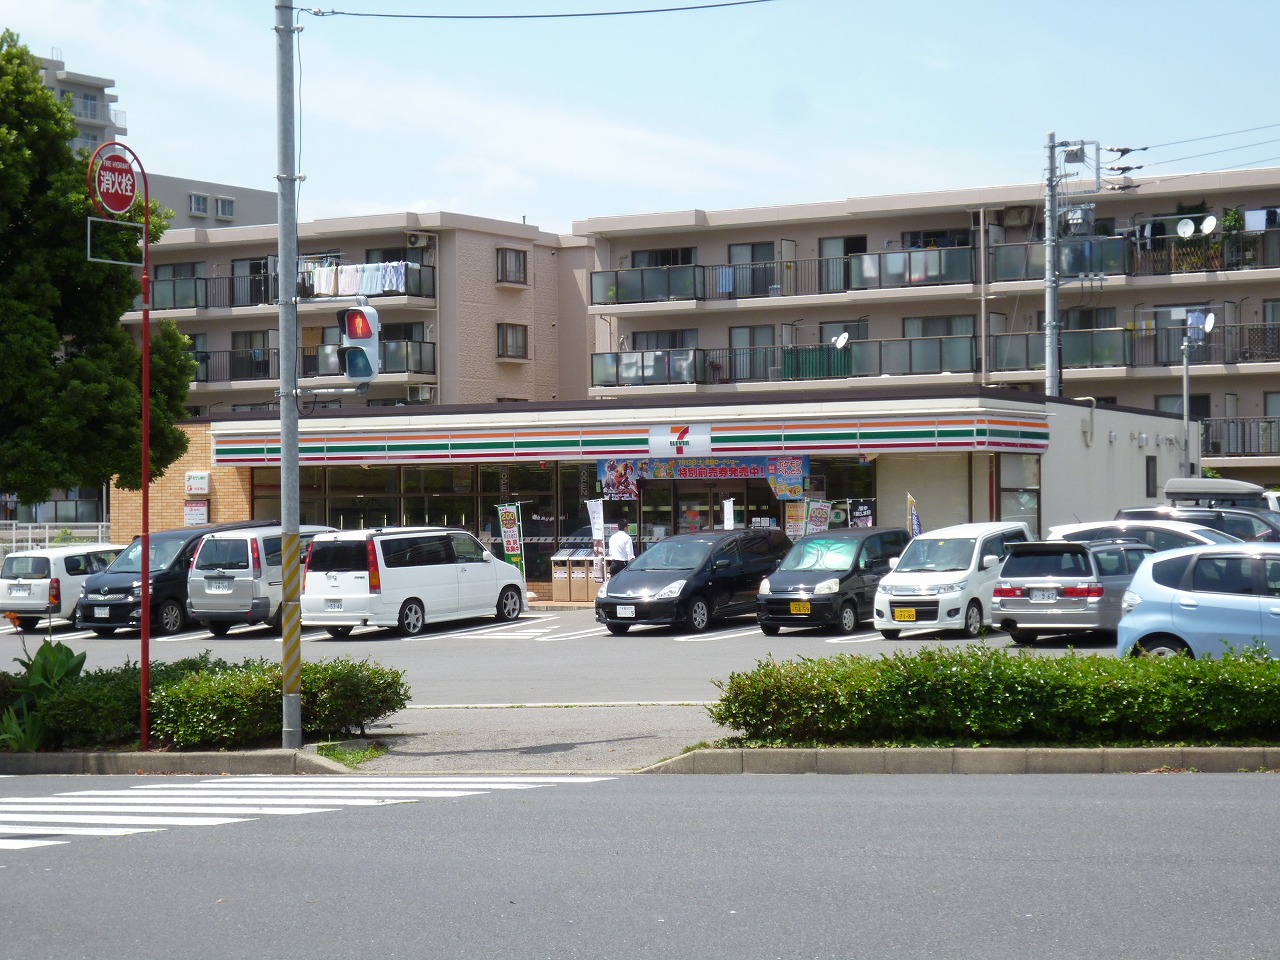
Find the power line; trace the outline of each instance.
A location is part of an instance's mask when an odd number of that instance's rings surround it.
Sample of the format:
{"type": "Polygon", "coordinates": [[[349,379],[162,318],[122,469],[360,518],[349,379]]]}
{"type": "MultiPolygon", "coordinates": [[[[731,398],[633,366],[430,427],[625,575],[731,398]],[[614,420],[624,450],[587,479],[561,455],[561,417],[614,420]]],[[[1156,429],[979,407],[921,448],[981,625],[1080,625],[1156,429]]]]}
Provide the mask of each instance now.
{"type": "Polygon", "coordinates": [[[456,20],[519,20],[606,17],[694,11],[775,2],[775,0],[725,0],[725,2],[709,3],[674,7],[609,11],[593,11],[573,13],[510,14],[418,14],[384,13],[329,10],[325,12],[317,8],[298,8],[303,12],[319,17],[338,16],[397,19],[456,20]]]}
{"type": "Polygon", "coordinates": [[[1226,133],[1218,134],[1159,144],[1150,145],[1140,149],[1156,149],[1175,145],[1179,145],[1241,134],[1280,127],[1280,123],[1267,125],[1226,133]]]}
{"type": "Polygon", "coordinates": [[[1151,166],[1181,162],[1187,160],[1216,155],[1243,149],[1280,142],[1279,138],[1237,146],[1184,157],[1152,162],[1145,166],[1151,166]]]}

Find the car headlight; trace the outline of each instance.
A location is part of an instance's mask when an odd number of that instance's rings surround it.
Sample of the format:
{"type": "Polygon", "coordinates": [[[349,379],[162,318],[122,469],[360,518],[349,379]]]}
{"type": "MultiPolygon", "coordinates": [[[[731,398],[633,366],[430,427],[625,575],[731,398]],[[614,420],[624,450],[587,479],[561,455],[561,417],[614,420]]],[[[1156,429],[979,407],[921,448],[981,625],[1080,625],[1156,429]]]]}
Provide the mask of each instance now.
{"type": "Polygon", "coordinates": [[[876,591],[877,595],[891,596],[892,594],[891,588],[887,587],[882,583],[877,584],[876,591]]]}
{"type": "Polygon", "coordinates": [[[679,580],[668,584],[654,595],[654,599],[661,600],[678,598],[684,587],[686,582],[685,580],[679,580]]]}
{"type": "Polygon", "coordinates": [[[759,594],[769,594],[772,592],[768,578],[764,578],[761,582],[759,589],[759,594]]]}
{"type": "Polygon", "coordinates": [[[813,595],[825,595],[837,593],[840,587],[839,578],[831,578],[818,583],[813,590],[813,595]]]}
{"type": "Polygon", "coordinates": [[[608,592],[608,582],[603,582],[598,590],[596,598],[598,600],[603,600],[607,598],[608,592]]]}
{"type": "Polygon", "coordinates": [[[939,595],[943,594],[963,592],[967,586],[967,581],[961,581],[953,583],[937,585],[934,592],[939,595]]]}

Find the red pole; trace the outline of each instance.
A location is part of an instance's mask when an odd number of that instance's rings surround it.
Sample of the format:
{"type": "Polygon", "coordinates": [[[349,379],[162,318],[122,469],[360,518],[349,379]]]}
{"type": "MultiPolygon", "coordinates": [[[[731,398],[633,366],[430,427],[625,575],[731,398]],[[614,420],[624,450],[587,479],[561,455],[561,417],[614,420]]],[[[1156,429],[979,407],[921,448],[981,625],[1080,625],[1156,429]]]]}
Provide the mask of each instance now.
{"type": "Polygon", "coordinates": [[[149,747],[149,644],[151,625],[150,607],[149,464],[150,396],[150,326],[149,322],[150,302],[149,239],[149,192],[145,172],[138,161],[143,188],[144,208],[142,293],[141,366],[141,485],[141,502],[142,520],[141,549],[144,567],[144,573],[141,579],[140,644],[140,750],[147,751],[149,747]]]}

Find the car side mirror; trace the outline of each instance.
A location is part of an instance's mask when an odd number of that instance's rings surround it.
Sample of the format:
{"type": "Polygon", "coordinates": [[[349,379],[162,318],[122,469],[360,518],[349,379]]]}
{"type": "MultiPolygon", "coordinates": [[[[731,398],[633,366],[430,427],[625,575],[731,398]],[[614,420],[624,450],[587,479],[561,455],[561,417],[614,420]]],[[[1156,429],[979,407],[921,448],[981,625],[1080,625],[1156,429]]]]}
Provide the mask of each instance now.
{"type": "Polygon", "coordinates": [[[991,567],[999,565],[1001,561],[999,557],[989,553],[982,558],[982,568],[987,569],[991,567]]]}
{"type": "Polygon", "coordinates": [[[899,562],[899,556],[894,556],[889,558],[888,562],[888,566],[890,570],[896,569],[899,562]]]}
{"type": "Polygon", "coordinates": [[[731,565],[731,561],[727,558],[719,558],[713,564],[713,569],[723,569],[728,567],[731,565]]]}

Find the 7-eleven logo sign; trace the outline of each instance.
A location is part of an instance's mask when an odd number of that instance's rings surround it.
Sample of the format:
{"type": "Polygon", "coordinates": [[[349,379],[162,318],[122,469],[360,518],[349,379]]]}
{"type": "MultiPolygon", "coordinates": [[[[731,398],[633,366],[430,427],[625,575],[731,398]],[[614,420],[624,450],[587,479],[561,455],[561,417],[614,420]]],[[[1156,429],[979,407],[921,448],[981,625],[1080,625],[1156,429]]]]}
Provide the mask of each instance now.
{"type": "Polygon", "coordinates": [[[649,441],[650,455],[656,457],[709,456],[711,452],[710,425],[696,425],[678,424],[655,426],[651,428],[649,441]]]}

